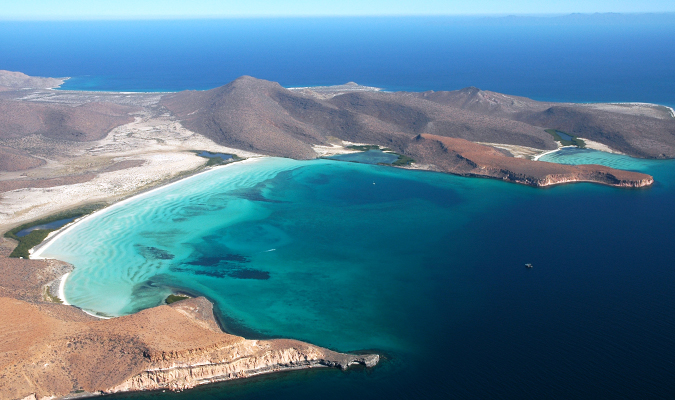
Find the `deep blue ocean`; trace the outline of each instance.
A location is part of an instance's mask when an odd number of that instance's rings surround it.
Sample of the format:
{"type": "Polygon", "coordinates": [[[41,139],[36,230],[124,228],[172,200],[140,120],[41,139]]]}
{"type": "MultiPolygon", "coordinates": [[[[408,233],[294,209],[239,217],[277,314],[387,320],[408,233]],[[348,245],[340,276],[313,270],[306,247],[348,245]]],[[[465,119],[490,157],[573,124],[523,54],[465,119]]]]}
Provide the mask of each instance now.
{"type": "Polygon", "coordinates": [[[350,81],[392,90],[453,90],[469,86],[542,100],[586,102],[613,101],[651,102],[675,105],[675,14],[657,16],[629,16],[609,15],[544,18],[344,18],[113,22],[0,22],[0,69],[17,70],[31,75],[72,77],[64,89],[132,91],[167,91],[214,88],[244,75],[280,82],[285,87],[341,84],[350,81]]]}
{"type": "MultiPolygon", "coordinates": [[[[675,161],[640,160],[598,152],[568,150],[546,156],[548,162],[599,163],[653,174],[657,183],[649,189],[628,190],[584,183],[539,189],[497,181],[326,160],[302,162],[275,158],[218,169],[148,194],[93,217],[53,242],[46,254],[74,262],[76,269],[65,286],[69,301],[114,316],[157,304],[171,288],[210,297],[226,330],[249,337],[293,337],[342,351],[376,351],[384,355],[381,365],[371,370],[316,370],[267,375],[178,393],[151,393],[120,396],[135,399],[295,399],[299,398],[476,399],[674,398],[675,392],[675,214],[675,161]]],[[[635,101],[675,105],[675,18],[671,16],[575,16],[564,18],[394,18],[196,21],[0,23],[0,69],[17,70],[33,75],[73,77],[63,89],[158,91],[213,88],[245,74],[280,82],[285,87],[338,84],[353,81],[392,90],[451,90],[469,86],[544,100],[573,101],[635,101]]]]}

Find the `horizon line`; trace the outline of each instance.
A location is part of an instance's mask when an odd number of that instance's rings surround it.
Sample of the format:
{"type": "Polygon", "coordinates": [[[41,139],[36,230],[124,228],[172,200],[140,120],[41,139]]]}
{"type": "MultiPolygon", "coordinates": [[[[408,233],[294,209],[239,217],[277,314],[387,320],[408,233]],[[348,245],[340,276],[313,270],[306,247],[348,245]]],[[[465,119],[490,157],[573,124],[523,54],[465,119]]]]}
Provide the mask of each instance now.
{"type": "Polygon", "coordinates": [[[640,16],[647,15],[675,15],[675,11],[616,12],[612,11],[599,11],[597,12],[576,12],[554,13],[480,13],[446,14],[342,14],[338,15],[318,14],[294,15],[250,15],[246,14],[236,15],[192,15],[188,16],[176,15],[170,15],[154,16],[150,15],[136,16],[89,16],[75,17],[65,16],[61,18],[57,17],[8,17],[0,16],[0,22],[70,22],[103,21],[176,21],[201,20],[235,20],[258,19],[298,19],[321,18],[438,18],[459,17],[490,18],[521,17],[561,17],[579,15],[587,16],[606,15],[640,16]]]}

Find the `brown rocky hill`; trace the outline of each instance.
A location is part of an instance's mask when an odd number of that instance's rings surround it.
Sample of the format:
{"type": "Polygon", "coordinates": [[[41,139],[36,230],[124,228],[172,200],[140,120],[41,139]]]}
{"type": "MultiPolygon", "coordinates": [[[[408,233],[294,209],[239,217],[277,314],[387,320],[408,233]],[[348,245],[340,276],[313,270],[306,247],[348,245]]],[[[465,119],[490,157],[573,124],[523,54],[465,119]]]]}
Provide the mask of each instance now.
{"type": "Polygon", "coordinates": [[[632,156],[647,158],[675,158],[675,116],[665,107],[652,105],[628,104],[584,104],[539,102],[526,98],[502,94],[471,87],[460,90],[448,92],[425,92],[413,95],[457,109],[470,111],[488,117],[494,117],[524,122],[528,125],[555,129],[604,144],[632,156]]]}
{"type": "Polygon", "coordinates": [[[24,170],[37,167],[44,164],[45,161],[29,155],[22,151],[6,147],[0,146],[0,172],[4,171],[11,172],[24,170]]]}
{"type": "Polygon", "coordinates": [[[162,100],[163,105],[179,117],[186,128],[204,135],[221,144],[227,143],[228,146],[273,155],[302,159],[314,158],[315,154],[310,145],[324,143],[324,135],[315,127],[295,119],[275,100],[276,92],[288,91],[276,83],[247,77],[242,77],[224,86],[206,91],[187,91],[166,95],[162,100]]]}
{"type": "Polygon", "coordinates": [[[514,118],[531,124],[549,127],[605,144],[628,155],[645,158],[675,158],[675,118],[656,118],[649,116],[624,114],[572,105],[557,105],[538,112],[523,112],[515,115],[514,118]]]}
{"type": "Polygon", "coordinates": [[[180,119],[186,127],[209,137],[219,143],[272,155],[303,159],[316,157],[310,145],[327,143],[330,138],[381,145],[402,151],[415,136],[422,133],[465,139],[472,141],[526,146],[544,150],[557,148],[552,138],[544,129],[553,128],[602,143],[631,155],[652,158],[675,157],[675,121],[666,108],[601,108],[584,105],[540,102],[525,98],[484,91],[472,87],[456,91],[412,93],[406,92],[355,91],[329,96],[312,95],[311,89],[302,91],[285,89],[276,83],[248,77],[242,77],[225,86],[207,91],[189,91],[166,95],[161,102],[180,119]]]}
{"type": "Polygon", "coordinates": [[[101,139],[111,130],[120,125],[134,121],[133,117],[128,114],[137,108],[108,103],[87,103],[76,107],[60,104],[38,103],[34,102],[10,100],[0,100],[0,139],[17,138],[34,134],[39,134],[49,138],[55,139],[77,141],[89,141],[101,139]]]}
{"type": "Polygon", "coordinates": [[[4,91],[20,89],[41,89],[58,87],[62,84],[66,78],[50,78],[29,76],[23,73],[19,72],[0,70],[0,91],[4,91]]]}
{"type": "Polygon", "coordinates": [[[443,136],[460,137],[472,140],[524,145],[544,149],[555,149],[555,144],[551,137],[541,129],[521,122],[494,117],[485,117],[468,110],[462,110],[403,93],[388,93],[369,91],[347,93],[325,99],[303,92],[288,90],[275,83],[248,77],[242,77],[225,86],[204,92],[190,91],[164,96],[162,103],[180,118],[185,126],[222,144],[272,155],[296,158],[312,158],[316,156],[309,145],[327,143],[329,136],[350,141],[383,145],[402,151],[410,140],[419,133],[431,133],[443,136]]]}

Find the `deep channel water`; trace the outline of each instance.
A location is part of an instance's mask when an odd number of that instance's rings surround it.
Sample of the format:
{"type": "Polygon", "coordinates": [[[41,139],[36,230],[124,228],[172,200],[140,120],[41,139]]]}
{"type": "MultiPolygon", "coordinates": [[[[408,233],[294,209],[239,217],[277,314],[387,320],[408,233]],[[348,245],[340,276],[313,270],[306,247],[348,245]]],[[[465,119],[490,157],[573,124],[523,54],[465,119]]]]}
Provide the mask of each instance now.
{"type": "MultiPolygon", "coordinates": [[[[133,394],[131,398],[237,399],[318,397],[331,399],[358,398],[666,398],[675,392],[675,339],[675,275],[673,246],[675,161],[635,161],[631,168],[653,174],[658,184],[645,190],[628,190],[584,183],[539,189],[497,181],[326,160],[302,161],[270,158],[255,162],[231,164],[160,189],[96,214],[57,238],[43,255],[71,262],[76,266],[65,287],[69,303],[114,316],[159,304],[172,289],[201,294],[214,301],[226,330],[251,337],[292,337],[342,351],[377,349],[386,359],[374,371],[307,371],[260,377],[173,394],[133,394]]],[[[581,162],[598,154],[580,151],[553,155],[560,162],[581,162]]]]}

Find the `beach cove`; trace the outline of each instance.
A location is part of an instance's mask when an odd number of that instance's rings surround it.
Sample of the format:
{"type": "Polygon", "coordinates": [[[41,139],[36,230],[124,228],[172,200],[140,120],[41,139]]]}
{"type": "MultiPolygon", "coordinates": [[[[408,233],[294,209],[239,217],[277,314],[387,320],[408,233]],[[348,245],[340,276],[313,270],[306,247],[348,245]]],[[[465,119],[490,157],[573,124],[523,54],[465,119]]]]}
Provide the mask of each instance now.
{"type": "MultiPolygon", "coordinates": [[[[559,17],[259,19],[192,21],[4,22],[0,24],[2,69],[25,72],[28,77],[71,76],[59,90],[49,78],[35,93],[18,86],[17,100],[34,109],[72,110],[88,103],[111,103],[124,107],[81,108],[110,113],[118,126],[111,131],[75,127],[90,139],[83,142],[30,136],[2,141],[0,162],[16,156],[30,171],[3,172],[0,226],[7,229],[90,202],[127,203],[92,214],[61,238],[70,242],[75,269],[59,261],[0,258],[4,359],[0,389],[47,388],[56,374],[68,383],[58,393],[82,396],[84,388],[110,388],[135,375],[136,390],[173,379],[174,390],[187,388],[185,377],[241,378],[177,393],[155,391],[111,396],[128,399],[214,400],[382,397],[394,399],[557,398],[671,398],[674,391],[675,274],[672,267],[674,161],[651,161],[569,148],[542,155],[545,146],[486,137],[473,139],[520,157],[567,163],[598,163],[654,176],[655,184],[643,189],[619,189],[580,182],[538,189],[498,181],[344,163],[267,158],[248,169],[217,168],[202,188],[183,178],[204,168],[203,150],[249,158],[262,154],[247,147],[215,141],[195,131],[157,105],[167,91],[213,89],[246,74],[298,88],[284,95],[304,93],[311,87],[356,81],[386,96],[401,90],[417,92],[468,89],[549,101],[586,103],[576,111],[625,112],[673,117],[672,109],[638,103],[654,103],[675,108],[675,60],[673,15],[572,15],[559,17]],[[348,365],[360,357],[340,357],[299,341],[264,341],[286,335],[343,351],[360,350],[382,356],[376,368],[355,367],[345,371],[303,367],[348,365]],[[199,297],[110,319],[90,317],[75,307],[52,304],[57,294],[73,290],[73,299],[87,303],[92,314],[118,315],[161,303],[166,293],[184,292],[210,299],[199,297]],[[158,215],[145,208],[138,192],[181,179],[152,196],[183,187],[193,198],[181,198],[181,193],[154,199],[158,215]],[[212,348],[247,350],[243,365],[210,367],[232,355],[212,348]],[[42,342],[40,358],[28,358],[22,345],[42,342]],[[87,228],[90,238],[67,237],[87,228]],[[220,329],[243,334],[246,340],[222,333],[220,329]],[[87,292],[88,282],[102,294],[87,292]],[[191,216],[205,223],[190,226],[191,216]]],[[[562,126],[534,124],[580,136],[589,148],[634,154],[562,126]]],[[[342,153],[345,149],[330,138],[323,150],[342,153]]],[[[15,243],[5,238],[0,251],[5,258],[15,243]]],[[[391,145],[366,139],[340,138],[353,143],[391,145]]],[[[430,168],[418,159],[417,168],[430,168]]]]}
{"type": "MultiPolygon", "coordinates": [[[[671,326],[667,318],[639,328],[603,312],[609,326],[620,323],[624,330],[601,330],[589,337],[583,335],[605,303],[619,294],[637,302],[623,313],[665,312],[666,305],[643,292],[655,284],[626,278],[645,274],[630,260],[649,250],[655,276],[672,273],[657,261],[670,251],[660,243],[667,234],[654,232],[636,242],[629,233],[657,217],[640,211],[659,206],[672,190],[672,161],[650,161],[585,150],[564,149],[543,157],[571,163],[597,162],[652,174],[659,184],[652,188],[625,191],[591,184],[566,185],[544,190],[496,181],[323,160],[302,162],[268,157],[252,164],[235,164],[184,180],[90,217],[41,252],[73,263],[76,267],[65,287],[67,299],[80,307],[109,315],[132,313],[162,301],[167,294],[177,290],[207,297],[215,303],[221,325],[229,332],[251,338],[292,337],[341,351],[376,348],[386,359],[373,374],[340,376],[302,373],[216,388],[199,389],[180,398],[214,394],[255,398],[267,389],[284,391],[300,382],[308,392],[327,385],[338,393],[346,383],[365,391],[384,389],[376,382],[396,380],[395,388],[411,396],[430,396],[463,386],[466,365],[461,355],[475,357],[477,348],[492,349],[490,358],[510,357],[524,370],[533,358],[551,385],[556,379],[544,371],[559,367],[564,357],[581,358],[566,344],[565,335],[602,350],[649,328],[654,335],[671,326]],[[421,367],[430,351],[438,352],[447,335],[456,339],[444,350],[460,358],[448,367],[459,377],[443,385],[421,367]],[[506,350],[491,335],[465,336],[493,318],[512,321],[484,331],[507,336],[516,349],[506,350]],[[552,252],[549,238],[570,237],[570,246],[585,246],[585,251],[552,252]],[[524,322],[535,313],[549,313],[548,325],[536,327],[524,322]],[[608,241],[627,243],[620,259],[605,250],[608,241]],[[428,390],[414,395],[406,384],[426,380],[428,390]],[[577,229],[576,218],[598,222],[594,229],[577,229]],[[547,346],[551,360],[537,359],[538,346],[547,346]],[[567,299],[537,295],[543,286],[567,299]],[[578,324],[556,333],[567,318],[574,318],[578,324]],[[531,272],[522,267],[525,261],[536,265],[531,272]],[[460,343],[474,344],[460,352],[460,343]],[[611,197],[614,208],[603,207],[611,197]],[[57,254],[57,248],[73,252],[57,254]],[[579,288],[577,278],[587,283],[579,288]]],[[[608,375],[583,377],[569,370],[580,384],[600,381],[592,393],[609,393],[620,384],[608,375]]],[[[665,360],[651,341],[642,341],[638,353],[614,352],[612,357],[665,360]]],[[[487,383],[481,364],[469,369],[475,382],[487,383]]],[[[485,391],[504,390],[509,375],[487,386],[485,391]]],[[[639,389],[639,380],[623,382],[621,390],[639,389]]],[[[618,366],[612,371],[619,376],[635,369],[618,366]]]]}

